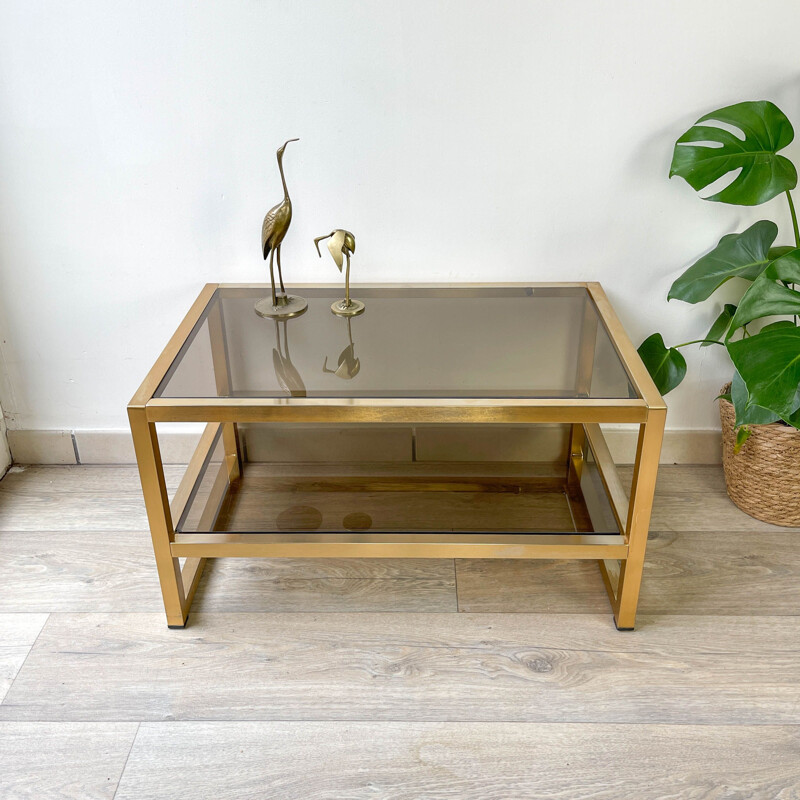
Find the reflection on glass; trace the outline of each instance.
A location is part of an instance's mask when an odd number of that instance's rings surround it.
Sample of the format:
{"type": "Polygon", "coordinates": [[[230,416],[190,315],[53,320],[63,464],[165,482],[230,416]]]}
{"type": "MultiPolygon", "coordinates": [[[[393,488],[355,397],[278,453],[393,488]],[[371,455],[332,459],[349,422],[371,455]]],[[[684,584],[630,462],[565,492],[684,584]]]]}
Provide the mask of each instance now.
{"type": "Polygon", "coordinates": [[[338,358],[338,364],[336,369],[329,369],[327,355],[323,366],[323,372],[333,374],[344,380],[351,380],[360,372],[360,361],[355,355],[351,327],[351,317],[346,317],[347,328],[347,332],[349,344],[343,349],[338,358]]]}
{"type": "Polygon", "coordinates": [[[276,348],[273,348],[273,365],[278,382],[282,389],[287,392],[293,397],[307,397],[306,387],[299,373],[292,362],[289,350],[287,320],[280,321],[276,319],[275,324],[276,348]],[[283,329],[283,345],[281,341],[281,325],[283,329]]]}

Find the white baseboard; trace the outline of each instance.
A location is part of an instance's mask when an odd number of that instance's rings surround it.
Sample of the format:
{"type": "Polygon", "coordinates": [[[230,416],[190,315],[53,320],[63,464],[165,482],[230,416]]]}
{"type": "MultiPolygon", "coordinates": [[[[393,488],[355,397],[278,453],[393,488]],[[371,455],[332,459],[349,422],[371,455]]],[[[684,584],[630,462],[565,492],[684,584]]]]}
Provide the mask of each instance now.
{"type": "MultiPolygon", "coordinates": [[[[693,464],[697,465],[712,464],[721,464],[722,458],[721,433],[717,430],[667,430],[665,433],[660,458],[660,464],[693,464]]],[[[638,436],[638,432],[634,430],[603,429],[604,434],[614,461],[618,464],[629,464],[634,462],[638,436]]]]}
{"type": "Polygon", "coordinates": [[[16,464],[75,464],[77,461],[71,432],[62,430],[8,430],[8,440],[13,460],[16,464]]]}
{"type": "MultiPolygon", "coordinates": [[[[347,461],[362,460],[403,460],[401,451],[406,439],[397,435],[397,429],[389,429],[382,435],[379,428],[376,436],[379,441],[365,441],[365,429],[342,429],[332,438],[306,426],[298,426],[292,431],[282,429],[274,434],[259,431],[258,437],[251,433],[248,454],[252,461],[297,461],[300,453],[303,460],[347,461]]],[[[130,433],[125,430],[9,430],[7,435],[15,464],[134,464],[135,460],[130,433]]],[[[483,431],[476,437],[466,433],[459,438],[457,430],[445,431],[439,426],[424,435],[418,430],[417,457],[426,460],[497,460],[501,459],[526,460],[526,437],[520,437],[517,429],[498,429],[489,437],[483,431]]],[[[721,462],[720,433],[714,430],[667,430],[661,454],[661,464],[717,464],[721,462]]],[[[159,432],[163,463],[178,464],[187,463],[199,438],[199,432],[159,432]]],[[[631,463],[635,455],[637,436],[636,429],[604,429],[612,455],[618,464],[631,463]]],[[[556,431],[545,431],[530,459],[540,461],[543,452],[552,454],[561,440],[556,431]]]]}
{"type": "MultiPolygon", "coordinates": [[[[9,443],[14,462],[18,464],[135,464],[135,455],[130,432],[123,430],[92,430],[76,431],[54,430],[9,430],[9,443]]],[[[163,464],[183,464],[187,463],[198,442],[199,434],[194,432],[166,432],[158,435],[163,464]]]]}

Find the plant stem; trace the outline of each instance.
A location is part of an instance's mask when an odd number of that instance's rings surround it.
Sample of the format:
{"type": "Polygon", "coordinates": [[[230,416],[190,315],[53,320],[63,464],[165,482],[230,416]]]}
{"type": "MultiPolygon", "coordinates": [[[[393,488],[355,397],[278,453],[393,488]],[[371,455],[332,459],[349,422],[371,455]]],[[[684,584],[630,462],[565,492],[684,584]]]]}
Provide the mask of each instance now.
{"type": "MultiPolygon", "coordinates": [[[[798,221],[793,201],[789,190],[786,190],[786,194],[791,214],[796,246],[796,247],[800,248],[800,230],[798,227],[798,221]]],[[[798,326],[798,315],[793,316],[795,326],[798,326]]],[[[795,289],[796,288],[794,284],[790,288],[795,289]]]]}
{"type": "Polygon", "coordinates": [[[800,248],[800,228],[798,228],[798,221],[792,197],[788,189],[786,190],[786,194],[790,210],[792,221],[796,247],[800,248]]]}
{"type": "Polygon", "coordinates": [[[675,348],[681,348],[689,345],[701,343],[716,344],[724,346],[722,342],[715,340],[699,339],[672,346],[675,348]]]}

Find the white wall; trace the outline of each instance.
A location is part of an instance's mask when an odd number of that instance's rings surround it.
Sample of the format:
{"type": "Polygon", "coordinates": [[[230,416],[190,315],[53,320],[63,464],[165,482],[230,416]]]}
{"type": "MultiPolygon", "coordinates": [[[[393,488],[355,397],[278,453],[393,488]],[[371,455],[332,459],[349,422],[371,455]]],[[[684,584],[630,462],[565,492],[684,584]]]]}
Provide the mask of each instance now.
{"type": "MultiPolygon", "coordinates": [[[[339,224],[356,232],[359,247],[354,279],[372,281],[601,280],[636,343],[657,327],[673,342],[702,335],[722,300],[698,313],[663,298],[676,274],[722,235],[771,214],[788,240],[788,217],[779,198],[756,211],[701,202],[683,181],[666,179],[674,139],[705,111],[744,99],[772,98],[800,126],[798,39],[800,5],[794,0],[670,0],[566,0],[515,2],[222,1],[206,2],[4,0],[0,15],[0,340],[7,373],[0,390],[13,429],[124,429],[127,401],[204,281],[265,281],[258,240],[263,213],[281,197],[273,153],[286,138],[300,136],[285,158],[296,214],[283,251],[286,274],[294,281],[330,281],[337,275],[311,248],[311,238],[339,224]]],[[[708,350],[691,355],[692,378],[669,398],[671,428],[709,428],[718,424],[712,400],[727,373],[721,354],[708,350]]]]}

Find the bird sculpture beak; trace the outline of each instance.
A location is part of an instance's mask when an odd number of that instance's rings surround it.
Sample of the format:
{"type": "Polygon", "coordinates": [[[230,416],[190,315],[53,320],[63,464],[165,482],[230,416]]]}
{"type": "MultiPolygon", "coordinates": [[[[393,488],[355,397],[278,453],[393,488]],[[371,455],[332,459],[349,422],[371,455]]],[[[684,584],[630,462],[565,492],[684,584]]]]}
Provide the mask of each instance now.
{"type": "Polygon", "coordinates": [[[319,242],[332,236],[333,236],[334,232],[323,236],[315,238],[314,241],[319,257],[322,257],[321,252],[319,246],[319,242]]]}
{"type": "Polygon", "coordinates": [[[299,141],[299,138],[295,138],[287,140],[279,149],[278,148],[277,154],[282,155],[284,151],[287,144],[291,142],[298,141],[299,141]]]}

